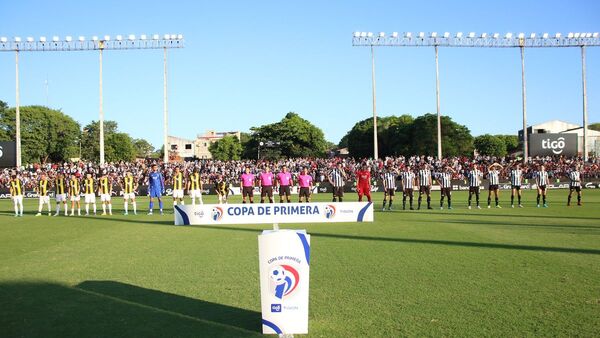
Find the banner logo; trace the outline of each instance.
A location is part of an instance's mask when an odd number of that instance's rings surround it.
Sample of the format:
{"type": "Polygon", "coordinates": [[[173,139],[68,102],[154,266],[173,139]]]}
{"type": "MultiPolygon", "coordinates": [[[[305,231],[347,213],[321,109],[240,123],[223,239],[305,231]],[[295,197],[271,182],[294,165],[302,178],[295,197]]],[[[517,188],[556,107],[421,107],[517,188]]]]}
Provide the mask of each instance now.
{"type": "Polygon", "coordinates": [[[325,206],[325,216],[327,219],[331,219],[335,217],[336,211],[336,210],[335,206],[330,204],[330,205],[325,206]]]}
{"type": "Polygon", "coordinates": [[[223,209],[220,207],[213,207],[212,209],[211,216],[214,221],[219,221],[222,219],[223,215],[223,209]]]}
{"type": "Polygon", "coordinates": [[[558,155],[562,153],[566,144],[565,143],[565,138],[560,136],[557,140],[551,141],[551,139],[542,140],[542,149],[551,149],[553,153],[558,155]]]}
{"type": "Polygon", "coordinates": [[[270,276],[271,289],[277,298],[282,299],[288,296],[297,288],[299,281],[299,274],[296,269],[288,265],[277,265],[270,269],[269,277],[270,276]]]}

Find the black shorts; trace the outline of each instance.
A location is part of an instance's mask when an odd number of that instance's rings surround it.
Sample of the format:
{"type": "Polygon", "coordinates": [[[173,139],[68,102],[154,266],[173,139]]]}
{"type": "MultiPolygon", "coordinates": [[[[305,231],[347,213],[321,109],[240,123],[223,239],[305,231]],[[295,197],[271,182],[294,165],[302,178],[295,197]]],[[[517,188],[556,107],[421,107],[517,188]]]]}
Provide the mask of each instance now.
{"type": "Polygon", "coordinates": [[[404,189],[403,192],[404,195],[412,195],[413,193],[413,189],[404,189]]]}
{"type": "Polygon", "coordinates": [[[310,189],[307,187],[301,187],[299,191],[299,197],[304,197],[309,198],[310,196],[310,189]]]}
{"type": "Polygon", "coordinates": [[[441,188],[441,195],[450,195],[452,190],[452,188],[448,187],[446,188],[441,188]]]}
{"type": "Polygon", "coordinates": [[[262,186],[261,191],[261,197],[269,196],[267,197],[273,197],[273,187],[271,186],[262,186]]]}
{"type": "Polygon", "coordinates": [[[253,197],[253,194],[254,188],[250,186],[251,187],[243,187],[242,190],[242,195],[243,197],[250,196],[248,197],[253,197]]]}
{"type": "Polygon", "coordinates": [[[333,187],[333,196],[339,197],[343,197],[344,195],[344,190],[343,186],[341,187],[333,187]]]}
{"type": "Polygon", "coordinates": [[[390,196],[394,196],[395,194],[395,189],[393,188],[388,188],[390,189],[385,189],[384,193],[386,194],[384,195],[390,196]]]}
{"type": "Polygon", "coordinates": [[[288,185],[281,185],[279,188],[279,195],[282,196],[289,196],[291,195],[290,190],[290,186],[288,185]]]}
{"type": "Polygon", "coordinates": [[[489,186],[489,190],[491,191],[496,190],[498,190],[499,186],[496,184],[490,184],[489,186]]]}
{"type": "Polygon", "coordinates": [[[546,189],[546,185],[542,185],[538,186],[538,190],[539,189],[543,191],[547,190],[546,189]]]}
{"type": "Polygon", "coordinates": [[[511,189],[520,190],[521,190],[521,186],[519,185],[513,185],[512,184],[511,189]]]}
{"type": "Polygon", "coordinates": [[[570,186],[570,191],[576,190],[574,191],[578,192],[581,192],[581,186],[570,186]]]}
{"type": "Polygon", "coordinates": [[[479,187],[471,187],[470,185],[469,189],[469,193],[474,193],[478,194],[479,192],[479,187]]]}
{"type": "Polygon", "coordinates": [[[422,193],[429,194],[430,194],[431,188],[431,186],[421,186],[419,187],[419,191],[422,195],[422,193]]]}

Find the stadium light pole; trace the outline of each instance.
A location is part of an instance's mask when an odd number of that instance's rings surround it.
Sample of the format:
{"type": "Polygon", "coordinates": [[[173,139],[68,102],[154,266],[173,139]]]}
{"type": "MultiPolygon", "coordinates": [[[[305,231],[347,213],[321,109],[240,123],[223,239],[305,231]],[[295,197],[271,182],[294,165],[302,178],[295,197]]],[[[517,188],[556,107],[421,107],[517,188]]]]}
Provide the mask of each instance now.
{"type": "Polygon", "coordinates": [[[441,130],[441,124],[440,101],[440,93],[439,95],[440,89],[439,74],[438,51],[438,47],[439,46],[435,45],[435,56],[436,78],[436,101],[437,123],[437,155],[439,160],[443,159],[442,158],[442,151],[441,130]]]}
{"type": "Polygon", "coordinates": [[[103,165],[105,161],[104,142],[104,122],[103,99],[103,57],[104,41],[100,41],[99,46],[99,147],[100,152],[99,157],[100,165],[103,165]]]}
{"type": "MultiPolygon", "coordinates": [[[[405,32],[401,34],[394,32],[390,34],[381,33],[377,36],[370,32],[353,32],[352,45],[358,47],[413,47],[435,47],[437,53],[437,47],[501,48],[521,48],[523,117],[524,161],[528,156],[526,113],[526,99],[524,69],[524,48],[567,48],[582,47],[583,79],[585,88],[585,47],[600,47],[600,36],[599,32],[591,33],[570,33],[565,36],[559,32],[553,35],[546,33],[540,34],[532,33],[528,36],[522,33],[516,36],[509,32],[503,36],[498,33],[490,34],[486,33],[476,34],[472,32],[465,34],[459,32],[453,35],[447,32],[440,36],[435,32],[429,35],[422,32],[415,34],[411,32],[405,32]]],[[[584,134],[587,133],[587,103],[586,94],[584,88],[584,134]]],[[[436,59],[436,71],[437,69],[437,57],[436,59]]],[[[439,105],[439,99],[436,95],[439,105]]]]}
{"type": "MultiPolygon", "coordinates": [[[[94,35],[90,40],[83,36],[76,39],[67,35],[63,41],[57,35],[48,40],[43,36],[37,40],[32,37],[28,37],[23,40],[19,37],[15,37],[14,40],[10,40],[6,37],[0,37],[0,52],[15,52],[16,72],[16,118],[15,129],[17,166],[21,166],[22,162],[20,123],[20,99],[19,76],[19,52],[53,52],[78,51],[99,50],[99,85],[100,145],[100,163],[104,164],[104,130],[103,126],[104,114],[103,110],[102,75],[102,59],[104,50],[160,49],[177,48],[184,48],[184,39],[182,34],[165,34],[162,38],[159,34],[155,34],[148,36],[144,34],[138,38],[134,35],[129,35],[125,37],[117,34],[116,39],[111,39],[108,35],[100,39],[94,35]]],[[[168,151],[166,145],[164,151],[168,151]]]]}
{"type": "Polygon", "coordinates": [[[526,85],[525,74],[524,51],[524,47],[522,46],[520,47],[521,63],[521,69],[522,91],[522,109],[523,131],[523,162],[526,163],[528,156],[528,146],[527,123],[526,99],[526,85]]]}
{"type": "Polygon", "coordinates": [[[371,45],[372,68],[372,100],[373,120],[374,146],[373,150],[374,154],[374,159],[377,160],[378,158],[378,130],[377,125],[376,102],[376,91],[375,70],[375,66],[374,49],[371,45]]]}
{"type": "Polygon", "coordinates": [[[582,75],[582,85],[583,107],[583,157],[585,163],[588,159],[587,134],[588,119],[587,112],[587,99],[586,76],[586,55],[585,46],[581,46],[582,75]]]}
{"type": "Polygon", "coordinates": [[[163,162],[168,164],[169,158],[168,131],[168,110],[167,87],[167,49],[168,48],[164,47],[163,62],[163,116],[164,132],[163,139],[164,143],[163,162]]]}
{"type": "Polygon", "coordinates": [[[19,69],[19,51],[18,48],[15,52],[15,65],[16,67],[15,72],[16,76],[15,83],[16,88],[15,117],[15,123],[16,131],[15,135],[16,141],[16,164],[18,168],[21,167],[21,144],[20,121],[20,92],[19,69]]]}

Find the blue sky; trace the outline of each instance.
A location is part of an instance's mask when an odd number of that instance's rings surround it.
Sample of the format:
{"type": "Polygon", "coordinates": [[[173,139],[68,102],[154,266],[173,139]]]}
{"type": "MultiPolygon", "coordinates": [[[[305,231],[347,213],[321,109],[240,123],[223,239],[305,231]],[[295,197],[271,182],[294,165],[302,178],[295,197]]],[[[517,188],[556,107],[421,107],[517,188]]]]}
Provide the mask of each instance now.
{"type": "MultiPolygon", "coordinates": [[[[278,121],[289,111],[294,111],[323,129],[327,139],[336,143],[358,121],[371,116],[371,73],[369,48],[351,46],[352,31],[472,32],[563,32],[595,32],[600,30],[600,1],[514,1],[505,1],[225,1],[114,1],[92,2],[70,1],[11,1],[3,4],[0,36],[76,36],[180,33],[185,36],[185,49],[169,51],[169,90],[170,134],[190,138],[208,129],[248,131],[249,127],[278,121]]],[[[515,134],[521,124],[520,58],[518,49],[459,49],[441,48],[440,52],[441,112],[469,127],[473,134],[496,133],[515,134]]],[[[104,102],[106,119],[116,120],[122,130],[136,137],[145,138],[158,147],[162,141],[162,52],[158,50],[132,51],[106,51],[104,55],[104,102]]],[[[98,52],[20,53],[21,105],[47,104],[45,82],[48,78],[48,106],[62,110],[83,124],[98,119],[98,52]]],[[[528,121],[533,124],[556,118],[581,124],[582,113],[580,49],[528,49],[525,56],[528,94],[528,121]]],[[[376,49],[377,102],[379,116],[407,114],[415,116],[435,111],[435,81],[434,52],[432,48],[387,48],[376,49]]],[[[588,109],[590,122],[600,122],[600,48],[588,48],[587,55],[588,109]]],[[[14,54],[2,52],[0,56],[0,98],[14,107],[14,54]]]]}

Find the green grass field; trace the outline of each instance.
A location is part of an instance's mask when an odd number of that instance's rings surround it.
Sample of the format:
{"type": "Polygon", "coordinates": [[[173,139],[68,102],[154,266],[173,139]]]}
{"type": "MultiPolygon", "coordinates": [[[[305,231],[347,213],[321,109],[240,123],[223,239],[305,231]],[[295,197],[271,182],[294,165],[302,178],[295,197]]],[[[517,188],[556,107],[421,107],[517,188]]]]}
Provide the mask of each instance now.
{"type": "MultiPolygon", "coordinates": [[[[508,194],[502,195],[504,209],[467,210],[465,192],[454,192],[454,210],[438,210],[438,193],[433,194],[435,210],[399,211],[400,203],[396,202],[396,212],[379,212],[382,196],[376,194],[375,223],[297,224],[286,227],[307,229],[311,235],[310,336],[326,337],[473,336],[541,336],[600,336],[600,191],[584,190],[584,206],[566,208],[566,190],[549,191],[549,209],[536,209],[534,192],[525,192],[524,209],[508,209],[508,194]]],[[[122,216],[122,199],[115,198],[115,217],[33,217],[38,200],[26,200],[26,215],[22,218],[13,218],[11,201],[0,201],[0,336],[86,337],[91,336],[154,336],[234,336],[261,336],[257,248],[257,234],[271,225],[202,226],[174,227],[171,207],[165,216],[122,216]]],[[[329,194],[316,196],[315,200],[329,200],[329,194]]],[[[146,210],[148,201],[138,203],[146,210]]],[[[215,202],[209,196],[204,202],[215,202]]]]}

